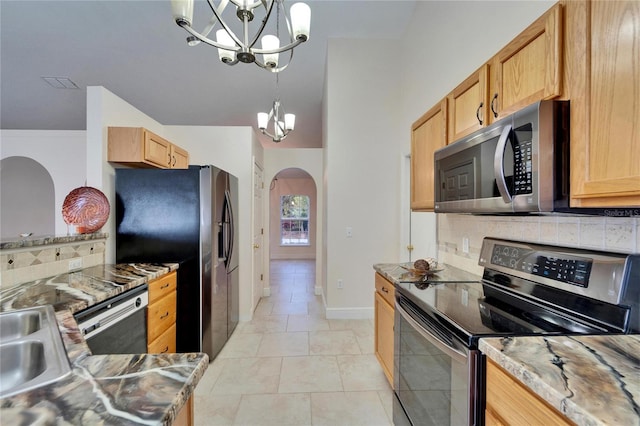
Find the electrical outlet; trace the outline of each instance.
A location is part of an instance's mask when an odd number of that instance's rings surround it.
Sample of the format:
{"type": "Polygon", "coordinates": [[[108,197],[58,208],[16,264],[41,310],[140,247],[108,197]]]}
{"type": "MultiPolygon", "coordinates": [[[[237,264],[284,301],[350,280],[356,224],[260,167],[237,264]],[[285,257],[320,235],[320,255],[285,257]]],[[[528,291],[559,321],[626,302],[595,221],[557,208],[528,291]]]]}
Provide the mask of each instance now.
{"type": "Polygon", "coordinates": [[[463,253],[468,254],[469,252],[469,238],[467,237],[463,237],[462,242],[462,249],[463,253]]]}
{"type": "Polygon", "coordinates": [[[68,267],[69,271],[78,269],[82,268],[83,264],[83,262],[82,258],[74,258],[69,261],[69,265],[68,267]]]}
{"type": "Polygon", "coordinates": [[[344,287],[343,282],[343,280],[342,279],[338,279],[337,282],[337,287],[338,289],[342,289],[344,287]]]}

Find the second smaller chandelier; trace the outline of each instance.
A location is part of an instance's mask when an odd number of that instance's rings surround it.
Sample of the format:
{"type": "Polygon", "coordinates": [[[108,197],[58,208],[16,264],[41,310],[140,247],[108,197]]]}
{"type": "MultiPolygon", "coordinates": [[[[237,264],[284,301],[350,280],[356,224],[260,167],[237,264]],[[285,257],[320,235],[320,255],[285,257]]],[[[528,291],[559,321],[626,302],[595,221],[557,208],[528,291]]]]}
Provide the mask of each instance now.
{"type": "Polygon", "coordinates": [[[295,115],[290,113],[285,113],[284,107],[282,105],[278,93],[279,88],[278,75],[276,73],[276,97],[273,103],[270,113],[260,112],[257,114],[258,126],[262,134],[269,136],[275,143],[281,142],[295,127],[295,115]],[[268,131],[270,127],[272,130],[268,131]]]}

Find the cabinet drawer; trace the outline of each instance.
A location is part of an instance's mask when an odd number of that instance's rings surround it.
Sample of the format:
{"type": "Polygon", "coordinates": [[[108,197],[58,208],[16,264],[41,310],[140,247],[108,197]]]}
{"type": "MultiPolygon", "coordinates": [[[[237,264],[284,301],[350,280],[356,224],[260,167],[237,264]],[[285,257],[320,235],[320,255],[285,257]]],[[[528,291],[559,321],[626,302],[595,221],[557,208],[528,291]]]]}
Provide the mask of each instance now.
{"type": "Polygon", "coordinates": [[[148,306],[148,332],[147,341],[151,342],[157,338],[176,321],[176,295],[175,291],[148,306]]]}
{"type": "Polygon", "coordinates": [[[148,353],[175,353],[176,349],[176,326],[177,325],[173,324],[156,339],[152,341],[148,344],[148,353]]]}
{"type": "Polygon", "coordinates": [[[393,308],[395,305],[395,289],[393,284],[377,272],[375,275],[375,282],[376,290],[393,308]]]}
{"type": "Polygon", "coordinates": [[[148,287],[149,291],[149,304],[153,303],[171,292],[175,291],[177,284],[177,273],[174,271],[170,273],[148,283],[148,287]]]}

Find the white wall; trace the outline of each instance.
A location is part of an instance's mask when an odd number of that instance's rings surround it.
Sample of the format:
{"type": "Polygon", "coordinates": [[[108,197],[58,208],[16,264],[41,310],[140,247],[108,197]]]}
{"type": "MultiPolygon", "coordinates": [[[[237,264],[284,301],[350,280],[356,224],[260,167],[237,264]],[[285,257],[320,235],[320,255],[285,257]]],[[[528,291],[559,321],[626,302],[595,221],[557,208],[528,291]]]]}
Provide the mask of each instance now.
{"type": "MultiPolygon", "coordinates": [[[[21,156],[31,158],[41,164],[49,173],[53,180],[55,191],[55,235],[67,235],[67,227],[62,216],[62,206],[65,198],[71,190],[86,184],[86,164],[84,160],[86,153],[86,131],[32,130],[1,130],[0,135],[1,145],[0,154],[2,159],[13,156],[21,156]]],[[[2,206],[3,210],[11,206],[2,206]]]]}
{"type": "MultiPolygon", "coordinates": [[[[324,281],[323,259],[324,221],[323,170],[323,149],[293,149],[280,148],[264,150],[264,181],[266,187],[280,171],[289,168],[298,168],[307,172],[314,181],[316,188],[316,212],[317,216],[316,225],[315,257],[316,261],[316,294],[321,294],[324,281]]],[[[269,294],[270,282],[268,266],[265,270],[265,294],[269,294]]],[[[269,197],[264,196],[263,212],[269,212],[269,197]]],[[[264,220],[265,235],[270,235],[270,229],[269,220],[264,220]]],[[[264,250],[264,263],[268,265],[270,255],[269,250],[264,250]]],[[[270,246],[269,242],[265,240],[265,246],[270,246]]],[[[269,219],[267,214],[265,219],[269,219]]]]}
{"type": "Polygon", "coordinates": [[[396,45],[393,41],[329,39],[326,82],[325,117],[326,133],[324,137],[325,149],[326,209],[326,313],[329,318],[369,318],[373,316],[373,263],[398,261],[400,184],[401,178],[400,163],[403,141],[407,134],[400,124],[398,67],[396,61],[403,58],[380,59],[396,45]],[[350,239],[346,235],[346,227],[352,228],[353,235],[350,239]],[[345,288],[337,289],[337,280],[342,280],[345,288]]]}

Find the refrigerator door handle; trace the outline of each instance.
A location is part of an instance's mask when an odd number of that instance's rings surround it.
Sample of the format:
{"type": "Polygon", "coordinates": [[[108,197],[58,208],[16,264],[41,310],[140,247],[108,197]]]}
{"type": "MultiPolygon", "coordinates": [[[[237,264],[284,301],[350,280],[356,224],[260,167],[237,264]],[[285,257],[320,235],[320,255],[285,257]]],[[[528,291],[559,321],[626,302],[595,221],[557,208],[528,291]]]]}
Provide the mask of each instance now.
{"type": "Polygon", "coordinates": [[[228,239],[227,243],[228,249],[226,255],[226,266],[228,267],[231,260],[234,249],[235,230],[234,215],[230,196],[230,192],[227,190],[225,193],[225,208],[227,209],[228,219],[228,231],[227,235],[228,239]]]}

